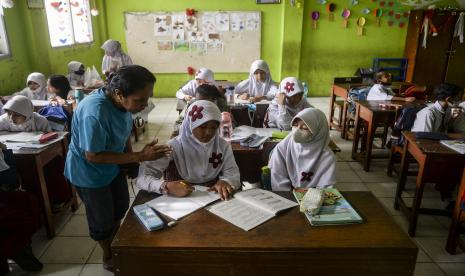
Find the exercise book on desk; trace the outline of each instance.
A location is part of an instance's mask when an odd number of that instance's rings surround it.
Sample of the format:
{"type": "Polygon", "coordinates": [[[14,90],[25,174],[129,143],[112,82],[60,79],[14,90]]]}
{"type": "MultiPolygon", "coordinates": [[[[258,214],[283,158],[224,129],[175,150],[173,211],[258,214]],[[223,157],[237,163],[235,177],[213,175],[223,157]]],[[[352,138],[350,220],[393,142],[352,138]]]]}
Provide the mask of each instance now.
{"type": "Polygon", "coordinates": [[[297,203],[282,197],[270,191],[259,189],[251,189],[236,193],[232,199],[207,207],[207,210],[216,215],[242,229],[248,231],[276,216],[281,211],[298,205],[297,203]]]}
{"type": "Polygon", "coordinates": [[[200,209],[217,200],[220,199],[220,195],[213,191],[207,191],[209,187],[194,185],[195,190],[187,197],[176,197],[165,195],[156,198],[152,200],[147,202],[146,204],[161,213],[175,220],[179,220],[185,216],[194,212],[199,209],[200,209]]]}
{"type": "Polygon", "coordinates": [[[465,141],[463,140],[441,140],[440,143],[457,152],[461,154],[465,154],[465,141]]]}

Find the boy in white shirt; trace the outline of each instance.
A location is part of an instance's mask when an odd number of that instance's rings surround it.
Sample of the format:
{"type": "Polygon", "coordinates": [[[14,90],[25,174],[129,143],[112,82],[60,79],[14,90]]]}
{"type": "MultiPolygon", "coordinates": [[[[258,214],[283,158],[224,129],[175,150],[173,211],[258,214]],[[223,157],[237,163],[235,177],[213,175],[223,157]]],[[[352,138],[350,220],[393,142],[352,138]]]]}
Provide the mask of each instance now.
{"type": "Polygon", "coordinates": [[[389,101],[394,100],[411,102],[416,99],[413,97],[399,97],[395,96],[395,94],[389,86],[391,85],[392,81],[392,75],[389,73],[381,71],[381,72],[377,73],[376,77],[376,84],[373,85],[368,94],[367,99],[368,101],[381,100],[387,100],[389,101]]]}

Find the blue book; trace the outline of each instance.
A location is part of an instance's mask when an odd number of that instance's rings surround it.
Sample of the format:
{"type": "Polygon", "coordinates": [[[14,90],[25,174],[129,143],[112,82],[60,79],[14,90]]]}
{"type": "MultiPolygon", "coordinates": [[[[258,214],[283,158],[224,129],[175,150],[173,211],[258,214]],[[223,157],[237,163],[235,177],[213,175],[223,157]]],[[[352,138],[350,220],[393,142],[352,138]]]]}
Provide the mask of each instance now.
{"type": "Polygon", "coordinates": [[[152,231],[164,228],[164,221],[158,216],[154,210],[147,205],[145,204],[140,204],[142,205],[137,205],[132,208],[139,219],[141,221],[148,231],[152,231]]]}

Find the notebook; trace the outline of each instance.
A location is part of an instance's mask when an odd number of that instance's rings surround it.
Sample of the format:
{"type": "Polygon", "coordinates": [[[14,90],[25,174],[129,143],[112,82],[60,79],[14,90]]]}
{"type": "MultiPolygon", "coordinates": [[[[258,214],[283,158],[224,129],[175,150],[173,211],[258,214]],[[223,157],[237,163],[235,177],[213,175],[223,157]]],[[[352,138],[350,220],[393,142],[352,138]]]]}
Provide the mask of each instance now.
{"type": "Polygon", "coordinates": [[[215,204],[206,208],[207,210],[216,215],[238,227],[246,231],[248,231],[276,216],[281,211],[298,205],[297,203],[280,196],[270,191],[259,189],[251,189],[236,193],[232,199],[215,204]]]}
{"type": "Polygon", "coordinates": [[[444,133],[436,132],[415,132],[415,137],[418,139],[438,140],[445,140],[449,139],[448,135],[444,133]]]}
{"type": "Polygon", "coordinates": [[[146,204],[161,213],[169,217],[174,220],[178,220],[204,207],[220,198],[219,194],[213,191],[209,192],[208,187],[202,186],[194,185],[195,190],[187,197],[175,197],[167,195],[163,195],[148,202],[146,204]]]}
{"type": "MultiPolygon", "coordinates": [[[[325,189],[325,192],[329,192],[338,197],[339,197],[333,205],[330,205],[323,203],[317,215],[312,215],[309,213],[304,213],[306,217],[312,226],[333,225],[354,224],[363,222],[363,218],[357,213],[346,199],[342,196],[338,190],[333,188],[328,188],[330,189],[325,189]]],[[[294,190],[293,194],[299,203],[305,194],[305,190],[298,191],[294,190]]]]}
{"type": "Polygon", "coordinates": [[[441,140],[440,143],[461,154],[465,154],[465,141],[463,140],[441,140]]]}

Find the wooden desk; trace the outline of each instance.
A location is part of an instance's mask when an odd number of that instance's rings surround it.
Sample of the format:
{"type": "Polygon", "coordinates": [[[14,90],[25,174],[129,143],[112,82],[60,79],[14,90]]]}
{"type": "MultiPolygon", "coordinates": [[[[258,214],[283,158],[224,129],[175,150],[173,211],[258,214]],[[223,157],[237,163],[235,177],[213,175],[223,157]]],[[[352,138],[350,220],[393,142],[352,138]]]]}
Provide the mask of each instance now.
{"type": "Polygon", "coordinates": [[[237,125],[237,126],[244,125],[252,126],[253,127],[262,128],[266,113],[270,103],[256,103],[256,109],[254,113],[252,123],[249,116],[248,107],[244,105],[239,104],[230,106],[230,110],[233,117],[237,125]]]}
{"type": "MultiPolygon", "coordinates": [[[[403,132],[404,137],[406,138],[402,154],[400,173],[395,198],[394,209],[400,209],[406,214],[409,221],[409,226],[408,233],[412,238],[415,234],[417,221],[420,213],[436,215],[450,215],[450,213],[442,209],[435,209],[421,208],[422,197],[425,183],[431,182],[452,183],[459,183],[462,175],[465,163],[465,155],[462,155],[443,145],[438,141],[416,139],[415,134],[411,132],[403,132]],[[410,155],[417,161],[419,166],[414,198],[412,207],[408,208],[402,198],[402,191],[404,190],[407,176],[410,155]]],[[[465,134],[448,134],[452,138],[465,138],[465,134]]]]}
{"type": "Polygon", "coordinates": [[[263,145],[263,149],[257,148],[242,147],[239,142],[235,142],[231,143],[232,148],[235,160],[239,168],[241,181],[246,181],[251,183],[255,183],[260,181],[261,177],[261,168],[267,165],[270,153],[275,146],[280,142],[276,140],[266,141],[263,145]]]}
{"type": "Polygon", "coordinates": [[[455,205],[452,216],[452,220],[449,229],[449,233],[447,242],[446,246],[446,250],[451,254],[455,254],[457,246],[461,248],[461,250],[465,251],[465,240],[460,237],[460,229],[463,228],[463,224],[465,221],[465,211],[461,207],[462,202],[462,198],[465,194],[465,169],[462,177],[456,200],[455,205]]]}
{"type": "MultiPolygon", "coordinates": [[[[35,177],[38,176],[40,185],[46,230],[48,239],[55,237],[55,222],[59,217],[59,213],[55,214],[52,213],[51,204],[49,200],[47,186],[44,174],[44,167],[52,160],[59,155],[65,159],[66,157],[68,144],[66,136],[63,139],[59,140],[44,148],[40,149],[21,149],[13,151],[15,160],[17,164],[18,173],[21,175],[23,185],[26,189],[31,188],[26,185],[29,183],[34,183],[35,177]]],[[[77,210],[78,206],[75,188],[71,184],[72,193],[72,197],[62,209],[63,211],[70,207],[73,212],[77,210]]]]}
{"type": "MultiPolygon", "coordinates": [[[[404,101],[357,101],[356,106],[355,126],[352,153],[352,158],[355,159],[361,160],[364,171],[369,171],[371,158],[373,158],[372,153],[372,149],[376,128],[382,124],[385,126],[393,126],[396,119],[397,115],[401,108],[411,105],[415,105],[424,102],[422,101],[416,101],[412,103],[408,103],[404,101]],[[358,149],[360,137],[361,124],[366,121],[366,139],[362,141],[361,153],[358,153],[358,149]],[[382,105],[388,106],[393,104],[401,106],[398,108],[383,107],[382,105]]],[[[382,157],[387,159],[388,155],[382,157]]]]}
{"type": "MultiPolygon", "coordinates": [[[[158,231],[148,232],[130,209],[112,244],[115,266],[115,275],[287,275],[291,273],[297,275],[318,275],[343,274],[345,271],[352,275],[413,275],[418,251],[416,246],[401,229],[370,192],[345,192],[344,195],[365,220],[362,224],[352,225],[312,227],[302,213],[296,207],[286,211],[269,221],[249,231],[245,231],[203,209],[196,212],[180,220],[176,226],[158,231]]],[[[140,204],[152,199],[156,196],[141,190],[132,205],[140,204]]],[[[290,199],[294,199],[289,192],[278,193],[290,199]]]]}

